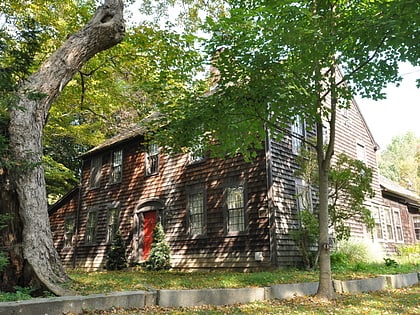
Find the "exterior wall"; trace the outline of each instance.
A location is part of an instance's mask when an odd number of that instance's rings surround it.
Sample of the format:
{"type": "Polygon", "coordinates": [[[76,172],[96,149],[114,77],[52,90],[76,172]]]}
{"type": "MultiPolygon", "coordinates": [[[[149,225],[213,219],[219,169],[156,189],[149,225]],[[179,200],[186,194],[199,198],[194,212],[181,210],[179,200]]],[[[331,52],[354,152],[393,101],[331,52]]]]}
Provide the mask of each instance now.
{"type": "Polygon", "coordinates": [[[53,213],[50,218],[54,231],[55,244],[66,266],[93,270],[104,266],[110,243],[107,239],[108,209],[119,208],[119,218],[118,227],[128,247],[128,257],[136,257],[130,252],[135,251],[133,239],[134,215],[142,205],[157,201],[163,207],[158,212],[159,220],[163,223],[171,251],[171,262],[174,268],[229,268],[252,269],[270,266],[270,243],[268,233],[268,213],[267,208],[265,163],[263,154],[253,163],[248,163],[239,157],[231,159],[206,159],[197,163],[189,163],[186,155],[172,157],[160,153],[158,174],[149,176],[145,175],[145,149],[138,139],[120,146],[94,153],[102,155],[102,163],[100,183],[97,188],[90,188],[91,156],[86,156],[83,164],[81,184],[78,233],[74,241],[74,247],[63,246],[64,230],[61,226],[65,216],[76,215],[78,207],[76,198],[53,213]],[[226,232],[226,212],[224,204],[224,189],[234,185],[242,185],[245,193],[245,232],[226,232]],[[198,189],[204,191],[206,203],[205,233],[201,235],[190,235],[188,227],[187,194],[198,189]],[[112,149],[123,149],[122,179],[120,183],[110,184],[110,176],[112,149]],[[87,224],[89,213],[92,209],[97,212],[97,220],[95,231],[95,239],[92,243],[87,242],[87,224]],[[263,261],[256,261],[255,252],[262,253],[263,261]],[[73,261],[74,250],[78,257],[73,261]]]}
{"type": "Polygon", "coordinates": [[[75,189],[70,193],[62,200],[63,202],[56,206],[56,211],[50,213],[50,224],[55,248],[57,249],[60,254],[62,261],[63,265],[67,267],[73,267],[73,258],[74,252],[75,238],[73,237],[71,241],[71,246],[67,245],[65,241],[65,225],[66,219],[71,218],[76,222],[77,218],[77,207],[79,198],[79,189],[75,189]]]}
{"type": "Polygon", "coordinates": [[[290,232],[299,228],[299,221],[297,217],[295,182],[296,177],[295,173],[298,168],[295,160],[295,156],[291,153],[291,141],[290,137],[286,135],[282,141],[270,141],[270,149],[272,157],[271,163],[272,173],[272,197],[274,222],[273,229],[275,248],[275,257],[277,266],[296,266],[302,264],[302,260],[294,241],[291,236],[290,232]]]}
{"type": "Polygon", "coordinates": [[[396,222],[393,222],[394,229],[393,227],[392,237],[387,232],[386,223],[384,218],[382,216],[382,222],[384,239],[378,241],[383,243],[386,253],[391,254],[396,253],[397,247],[406,244],[412,244],[416,243],[416,238],[414,233],[414,229],[413,216],[409,212],[407,206],[394,198],[389,196],[384,196],[384,206],[392,211],[393,213],[398,212],[400,216],[401,224],[402,239],[399,239],[398,234],[399,233],[397,229],[396,222]]]}
{"type": "MultiPolygon", "coordinates": [[[[372,169],[373,174],[372,185],[374,192],[374,197],[366,200],[365,204],[369,209],[373,209],[375,207],[382,207],[383,203],[380,184],[379,181],[379,173],[377,163],[377,145],[374,141],[368,128],[356,103],[353,103],[351,107],[345,110],[343,109],[338,111],[337,118],[336,143],[336,154],[337,154],[342,152],[355,159],[358,158],[357,146],[363,146],[365,151],[365,164],[372,169]]],[[[367,228],[357,220],[349,220],[348,223],[351,228],[351,234],[352,238],[361,239],[371,239],[372,235],[367,230],[367,228]]]]}

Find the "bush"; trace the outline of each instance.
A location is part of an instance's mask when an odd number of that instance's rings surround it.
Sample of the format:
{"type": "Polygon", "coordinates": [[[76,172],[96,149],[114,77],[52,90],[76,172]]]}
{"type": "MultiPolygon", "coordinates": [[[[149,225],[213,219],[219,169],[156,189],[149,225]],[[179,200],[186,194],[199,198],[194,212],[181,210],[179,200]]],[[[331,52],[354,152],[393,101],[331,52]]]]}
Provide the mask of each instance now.
{"type": "Polygon", "coordinates": [[[370,262],[369,252],[367,246],[362,243],[347,241],[343,241],[338,244],[336,251],[331,254],[331,261],[332,265],[336,267],[338,266],[345,267],[349,265],[349,264],[364,263],[370,262]]]}
{"type": "Polygon", "coordinates": [[[148,270],[152,270],[156,271],[161,270],[170,269],[170,249],[167,243],[164,238],[164,231],[161,223],[157,223],[155,228],[153,232],[153,238],[151,251],[148,258],[145,263],[145,268],[148,270]]]}
{"type": "Polygon", "coordinates": [[[119,232],[117,232],[115,236],[115,238],[110,250],[107,255],[107,260],[106,264],[105,269],[110,270],[119,270],[123,269],[127,267],[126,250],[126,249],[123,238],[119,232]]]}
{"type": "Polygon", "coordinates": [[[0,252],[0,272],[3,271],[4,268],[8,265],[9,261],[5,254],[2,252],[0,252]]]}
{"type": "Polygon", "coordinates": [[[402,245],[397,247],[397,251],[398,255],[396,258],[400,264],[411,264],[416,265],[420,264],[420,243],[415,243],[417,244],[406,245],[402,245]]]}

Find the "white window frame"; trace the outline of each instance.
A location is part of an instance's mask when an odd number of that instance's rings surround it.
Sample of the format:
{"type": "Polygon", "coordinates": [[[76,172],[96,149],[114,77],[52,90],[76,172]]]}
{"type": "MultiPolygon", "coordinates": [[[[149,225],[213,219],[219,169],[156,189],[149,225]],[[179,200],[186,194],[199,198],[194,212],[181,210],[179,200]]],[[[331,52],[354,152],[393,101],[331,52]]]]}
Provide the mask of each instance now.
{"type": "Polygon", "coordinates": [[[225,201],[227,220],[226,228],[228,233],[235,232],[242,232],[246,230],[245,225],[245,195],[243,186],[238,186],[236,187],[230,187],[225,189],[225,201]]]}
{"type": "Polygon", "coordinates": [[[75,232],[75,217],[73,216],[69,216],[65,218],[64,227],[64,247],[72,247],[73,245],[73,239],[75,232]]]}
{"type": "Polygon", "coordinates": [[[356,155],[357,159],[361,161],[365,164],[367,164],[367,154],[365,145],[363,142],[359,142],[359,140],[356,144],[356,155]]]}
{"type": "Polygon", "coordinates": [[[416,241],[420,242],[420,215],[414,215],[413,218],[414,234],[416,241]]]}
{"type": "Polygon", "coordinates": [[[86,228],[85,231],[85,244],[92,244],[96,243],[96,234],[98,217],[98,213],[97,209],[90,209],[87,214],[86,228]]]}
{"type": "Polygon", "coordinates": [[[293,122],[291,126],[291,135],[292,149],[292,153],[297,155],[301,153],[301,150],[304,143],[305,135],[305,122],[303,118],[299,116],[295,116],[293,122]]]}
{"type": "Polygon", "coordinates": [[[149,143],[147,151],[145,155],[145,172],[146,176],[148,176],[156,174],[159,172],[159,148],[157,144],[155,143],[149,143]]]}
{"type": "Polygon", "coordinates": [[[313,213],[313,204],[311,187],[310,186],[305,180],[301,179],[296,179],[295,181],[296,203],[298,212],[305,211],[305,210],[310,212],[313,213]]]}
{"type": "Polygon", "coordinates": [[[189,224],[189,235],[201,235],[205,234],[205,195],[203,191],[199,191],[188,194],[188,203],[187,208],[188,206],[189,224]]]}
{"type": "Polygon", "coordinates": [[[100,186],[101,175],[102,169],[102,156],[98,155],[99,156],[93,156],[91,159],[90,175],[89,182],[89,188],[93,189],[95,188],[99,188],[100,186]]]}
{"type": "Polygon", "coordinates": [[[120,183],[122,179],[123,158],[123,151],[124,150],[120,149],[112,152],[111,158],[110,181],[111,184],[120,183]]]}
{"type": "Polygon", "coordinates": [[[107,222],[107,241],[108,243],[112,243],[115,239],[115,237],[119,229],[119,219],[120,211],[118,207],[110,207],[109,209],[108,207],[107,222]]]}
{"type": "Polygon", "coordinates": [[[395,241],[397,242],[401,242],[401,244],[404,240],[404,235],[401,217],[400,210],[399,208],[392,208],[393,223],[394,229],[395,241]]]}
{"type": "Polygon", "coordinates": [[[384,238],[384,234],[382,216],[382,211],[380,207],[376,206],[375,205],[372,209],[371,207],[371,213],[372,217],[374,220],[374,225],[375,223],[373,234],[374,232],[374,238],[378,239],[379,240],[383,240],[384,238]]]}

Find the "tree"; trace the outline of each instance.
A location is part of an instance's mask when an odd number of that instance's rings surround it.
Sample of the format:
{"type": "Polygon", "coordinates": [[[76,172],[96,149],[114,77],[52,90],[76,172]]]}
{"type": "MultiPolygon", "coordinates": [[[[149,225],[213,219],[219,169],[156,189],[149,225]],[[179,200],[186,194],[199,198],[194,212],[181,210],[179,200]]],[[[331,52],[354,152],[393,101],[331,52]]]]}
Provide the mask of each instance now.
{"type": "Polygon", "coordinates": [[[175,112],[171,109],[166,109],[171,122],[164,139],[172,141],[172,147],[193,146],[198,143],[211,148],[212,153],[219,156],[240,152],[249,157],[253,155],[254,150],[260,148],[268,131],[286,131],[297,118],[306,120],[307,124],[316,126],[316,141],[306,143],[316,150],[318,170],[319,208],[319,229],[318,246],[320,253],[320,284],[317,294],[319,298],[331,299],[334,295],[331,274],[328,222],[328,188],[335,142],[335,126],[337,109],[349,107],[352,95],[357,93],[365,97],[380,99],[386,97],[381,90],[390,82],[399,82],[398,61],[407,61],[417,65],[420,59],[415,34],[418,24],[419,3],[413,0],[381,1],[317,1],[234,1],[227,1],[228,13],[218,19],[208,19],[206,29],[212,36],[207,45],[216,84],[209,94],[179,104],[175,112]],[[329,129],[328,138],[323,137],[325,128],[329,129]]]}
{"type": "Polygon", "coordinates": [[[127,267],[126,248],[124,241],[120,232],[118,231],[115,236],[115,238],[109,251],[107,254],[107,259],[105,267],[108,270],[121,270],[127,267]]]}
{"type": "Polygon", "coordinates": [[[382,175],[398,183],[402,186],[410,190],[420,193],[420,165],[419,161],[420,153],[420,138],[417,138],[413,132],[408,132],[402,135],[393,137],[390,144],[381,153],[379,157],[379,168],[382,175]]]}
{"type": "MultiPolygon", "coordinates": [[[[334,232],[334,241],[341,241],[350,239],[350,228],[347,223],[349,219],[361,221],[371,232],[374,226],[374,220],[369,209],[364,204],[365,199],[374,197],[374,192],[371,186],[373,174],[371,169],[361,161],[351,158],[343,153],[341,153],[336,156],[329,172],[328,203],[329,228],[334,232]]],[[[305,267],[309,269],[315,266],[317,262],[318,256],[311,253],[314,243],[318,236],[319,228],[317,217],[318,209],[316,205],[314,210],[308,209],[302,209],[299,214],[301,225],[298,229],[292,232],[292,236],[302,254],[305,267]]],[[[318,181],[317,177],[318,173],[316,159],[315,155],[313,151],[308,151],[303,149],[301,155],[297,158],[300,169],[295,173],[301,178],[311,187],[317,187],[318,181]]],[[[296,196],[299,198],[305,198],[305,196],[296,196]]]]}
{"type": "Polygon", "coordinates": [[[148,270],[163,270],[170,269],[170,248],[168,244],[165,239],[165,236],[162,224],[158,222],[155,227],[153,231],[153,239],[150,253],[145,263],[145,268],[148,270]]]}
{"type": "Polygon", "coordinates": [[[9,286],[13,281],[41,289],[47,289],[56,294],[61,295],[67,292],[61,285],[68,280],[57,253],[54,248],[49,223],[42,158],[42,133],[52,104],[67,84],[86,62],[96,54],[117,44],[123,39],[125,30],[123,16],[123,2],[119,0],[105,0],[103,5],[98,8],[94,16],[81,30],[68,37],[66,41],[43,62],[36,71],[20,82],[14,94],[15,102],[9,108],[8,134],[10,155],[13,166],[3,169],[3,176],[7,176],[7,180],[2,180],[2,211],[6,210],[13,213],[13,226],[8,229],[15,237],[13,245],[14,250],[13,257],[15,261],[15,272],[14,277],[5,271],[3,277],[9,286]],[[21,252],[15,250],[20,244],[22,245],[21,252]]]}

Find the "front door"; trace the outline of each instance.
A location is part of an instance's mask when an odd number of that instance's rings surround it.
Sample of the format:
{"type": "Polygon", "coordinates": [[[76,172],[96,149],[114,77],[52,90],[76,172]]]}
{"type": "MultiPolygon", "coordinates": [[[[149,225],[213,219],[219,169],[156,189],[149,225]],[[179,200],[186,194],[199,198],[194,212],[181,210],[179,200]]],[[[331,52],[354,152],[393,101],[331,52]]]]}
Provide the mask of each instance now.
{"type": "Polygon", "coordinates": [[[144,217],[143,226],[143,260],[147,260],[151,250],[153,239],[153,232],[157,222],[157,215],[156,211],[149,211],[143,213],[144,217]]]}

